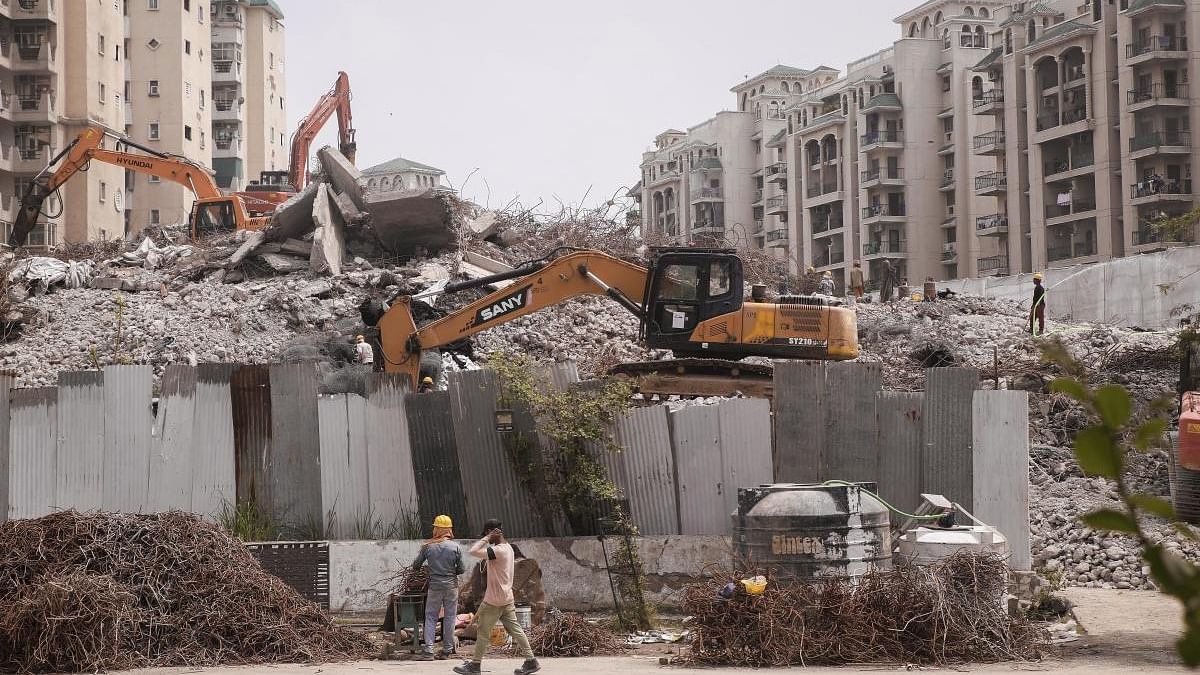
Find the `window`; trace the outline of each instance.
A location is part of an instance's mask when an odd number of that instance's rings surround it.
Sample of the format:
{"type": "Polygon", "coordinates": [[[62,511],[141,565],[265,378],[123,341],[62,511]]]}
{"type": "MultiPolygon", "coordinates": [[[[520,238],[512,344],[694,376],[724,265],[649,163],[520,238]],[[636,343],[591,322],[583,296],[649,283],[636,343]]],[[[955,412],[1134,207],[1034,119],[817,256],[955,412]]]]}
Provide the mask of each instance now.
{"type": "Polygon", "coordinates": [[[185,40],[185,50],[184,48],[185,53],[190,55],[191,53],[191,41],[189,40],[185,40]]]}
{"type": "Polygon", "coordinates": [[[949,92],[951,89],[951,78],[947,76],[942,78],[942,92],[949,92]]]}
{"type": "Polygon", "coordinates": [[[190,12],[190,0],[183,0],[183,9],[190,12]]]}
{"type": "Polygon", "coordinates": [[[160,225],[160,209],[150,209],[150,225],[160,225]]]}
{"type": "Polygon", "coordinates": [[[199,144],[201,149],[205,149],[206,145],[206,138],[205,133],[202,129],[200,132],[200,137],[199,144]]]}
{"type": "Polygon", "coordinates": [[[730,271],[730,264],[727,260],[722,262],[715,262],[711,264],[709,273],[708,296],[709,299],[718,299],[730,293],[731,292],[730,271]]]}
{"type": "Polygon", "coordinates": [[[115,45],[114,47],[115,61],[120,61],[120,57],[121,45],[115,45]]]}
{"type": "Polygon", "coordinates": [[[273,52],[269,52],[269,66],[272,70],[273,69],[275,65],[275,61],[273,52]]]}
{"type": "Polygon", "coordinates": [[[161,183],[161,177],[154,175],[149,175],[147,182],[150,183],[161,183]]]}
{"type": "Polygon", "coordinates": [[[280,109],[282,110],[286,109],[284,107],[284,98],[281,96],[279,99],[280,109]]]}
{"type": "Polygon", "coordinates": [[[199,107],[202,111],[205,109],[206,101],[205,96],[205,92],[202,88],[199,92],[199,107]]]}
{"type": "Polygon", "coordinates": [[[192,93],[192,86],[190,82],[185,81],[184,85],[184,90],[185,98],[190,98],[192,93]]]}
{"type": "Polygon", "coordinates": [[[161,47],[161,42],[155,38],[151,38],[147,43],[147,46],[152,50],[156,50],[160,45],[161,47]]]}
{"type": "Polygon", "coordinates": [[[102,204],[106,201],[107,197],[107,184],[103,181],[99,181],[99,200],[102,204]]]}
{"type": "Polygon", "coordinates": [[[99,83],[99,103],[105,103],[107,99],[107,89],[105,83],[99,83]]]}
{"type": "Polygon", "coordinates": [[[158,122],[149,122],[148,136],[149,140],[160,140],[160,126],[158,122]]]}
{"type": "Polygon", "coordinates": [[[203,6],[198,5],[197,12],[198,22],[203,25],[204,22],[204,15],[203,6]]]}
{"type": "Polygon", "coordinates": [[[184,136],[185,140],[192,140],[192,127],[188,125],[184,125],[184,136]]]}
{"type": "Polygon", "coordinates": [[[159,10],[159,0],[147,0],[147,10],[159,10]]]}
{"type": "Polygon", "coordinates": [[[105,54],[106,46],[106,40],[104,34],[98,34],[98,52],[101,56],[105,54]]]}
{"type": "Polygon", "coordinates": [[[679,300],[698,300],[699,267],[692,265],[673,264],[666,267],[663,276],[663,285],[660,297],[664,299],[679,300]]]}
{"type": "Polygon", "coordinates": [[[149,80],[148,85],[148,95],[152,97],[157,97],[160,95],[159,86],[159,80],[149,80]]]}

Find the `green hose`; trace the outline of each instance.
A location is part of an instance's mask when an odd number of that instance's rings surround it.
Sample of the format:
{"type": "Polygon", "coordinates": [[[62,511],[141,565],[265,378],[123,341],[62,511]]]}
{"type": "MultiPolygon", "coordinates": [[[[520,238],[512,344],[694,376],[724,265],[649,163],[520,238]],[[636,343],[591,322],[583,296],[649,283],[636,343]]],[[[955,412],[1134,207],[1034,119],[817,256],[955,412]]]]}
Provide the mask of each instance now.
{"type": "Polygon", "coordinates": [[[890,510],[895,513],[912,519],[923,520],[937,520],[943,518],[945,514],[929,515],[919,515],[908,513],[894,506],[875,493],[862,487],[856,483],[840,480],[829,480],[822,483],[822,486],[838,486],[857,487],[863,492],[871,496],[890,510]]]}

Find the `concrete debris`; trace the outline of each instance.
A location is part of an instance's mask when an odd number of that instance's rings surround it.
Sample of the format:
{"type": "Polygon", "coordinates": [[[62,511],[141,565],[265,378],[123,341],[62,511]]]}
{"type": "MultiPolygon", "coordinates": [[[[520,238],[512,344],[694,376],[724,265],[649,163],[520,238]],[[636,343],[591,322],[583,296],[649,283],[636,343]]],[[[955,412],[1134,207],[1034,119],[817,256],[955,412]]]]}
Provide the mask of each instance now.
{"type": "Polygon", "coordinates": [[[43,292],[58,284],[71,289],[86,287],[96,265],[91,260],[65,261],[54,258],[36,256],[20,260],[9,273],[9,282],[21,282],[35,292],[43,292]]]}
{"type": "Polygon", "coordinates": [[[328,185],[320,184],[314,203],[312,217],[316,225],[313,242],[309,247],[310,267],[313,272],[335,276],[340,275],[345,254],[345,241],[343,233],[343,222],[340,212],[333,206],[328,185]]]}
{"type": "Polygon", "coordinates": [[[136,266],[149,270],[153,270],[174,265],[176,261],[194,255],[195,247],[191,245],[177,245],[157,246],[151,237],[146,237],[135,250],[126,252],[120,256],[106,262],[111,265],[122,266],[136,266]]]}
{"type": "Polygon", "coordinates": [[[266,239],[266,231],[257,231],[251,233],[230,257],[228,263],[231,266],[235,266],[241,263],[244,259],[258,248],[266,239]]]}
{"type": "MultiPolygon", "coordinates": [[[[307,257],[311,256],[314,247],[314,243],[295,239],[289,239],[277,245],[277,250],[273,252],[280,252],[292,255],[307,257]]],[[[266,247],[259,247],[258,252],[272,252],[264,250],[266,247]]]]}
{"type": "Polygon", "coordinates": [[[306,234],[312,232],[315,226],[312,215],[319,183],[313,183],[277,207],[274,213],[270,224],[266,231],[266,239],[270,241],[282,241],[289,238],[301,238],[306,234]]]}
{"type": "Polygon", "coordinates": [[[256,256],[273,271],[280,274],[286,274],[303,271],[309,269],[310,265],[309,261],[283,254],[275,253],[267,253],[256,256]]]}
{"type": "Polygon", "coordinates": [[[348,194],[340,192],[335,189],[331,191],[333,200],[335,205],[342,217],[344,222],[348,224],[361,225],[366,218],[366,214],[359,208],[348,194]]]}
{"type": "Polygon", "coordinates": [[[456,236],[449,208],[446,201],[449,197],[433,189],[422,189],[367,194],[365,210],[370,216],[370,227],[386,250],[403,255],[411,255],[420,251],[438,251],[456,244],[456,236]]]}
{"type": "Polygon", "coordinates": [[[339,193],[346,196],[359,212],[367,211],[362,182],[362,174],[341,152],[330,146],[324,146],[316,153],[324,173],[339,193]]]}
{"type": "Polygon", "coordinates": [[[498,214],[492,211],[486,211],[476,217],[467,221],[467,227],[472,237],[479,240],[484,240],[497,234],[500,230],[503,224],[498,214]]]}

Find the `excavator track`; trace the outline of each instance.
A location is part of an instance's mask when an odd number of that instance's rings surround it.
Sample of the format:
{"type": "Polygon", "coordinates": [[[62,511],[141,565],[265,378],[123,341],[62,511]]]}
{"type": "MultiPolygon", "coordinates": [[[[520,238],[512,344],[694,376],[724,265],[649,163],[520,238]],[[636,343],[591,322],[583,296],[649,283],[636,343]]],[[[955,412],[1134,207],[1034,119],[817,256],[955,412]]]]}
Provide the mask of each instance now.
{"type": "Polygon", "coordinates": [[[736,361],[704,358],[680,358],[668,360],[626,363],[615,366],[608,371],[610,375],[635,380],[638,392],[645,396],[677,396],[685,398],[742,395],[749,397],[773,398],[773,367],[736,361]]]}

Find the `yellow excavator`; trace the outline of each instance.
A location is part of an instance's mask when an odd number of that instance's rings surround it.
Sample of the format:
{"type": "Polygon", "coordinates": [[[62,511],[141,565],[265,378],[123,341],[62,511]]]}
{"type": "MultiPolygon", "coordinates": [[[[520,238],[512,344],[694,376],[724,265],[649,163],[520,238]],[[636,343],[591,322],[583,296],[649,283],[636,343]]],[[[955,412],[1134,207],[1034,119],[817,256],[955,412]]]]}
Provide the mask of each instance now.
{"type": "Polygon", "coordinates": [[[743,264],[733,249],[654,248],[646,268],[594,250],[560,249],[541,259],[526,263],[511,271],[445,286],[444,294],[511,280],[511,284],[422,327],[417,327],[412,310],[413,296],[398,297],[376,323],[386,371],[407,375],[414,384],[420,375],[421,353],[454,343],[481,331],[583,295],[604,295],[614,300],[640,319],[639,338],[647,348],[672,350],[675,360],[623,364],[613,369],[612,374],[636,379],[641,394],[696,396],[728,395],[738,392],[752,396],[771,396],[771,367],[737,362],[744,357],[759,356],[789,359],[848,360],[859,356],[855,312],[828,304],[823,298],[812,296],[784,296],[771,303],[760,297],[745,298],[743,264]]]}
{"type": "Polygon", "coordinates": [[[12,246],[22,246],[35,226],[46,199],[71,177],[86,169],[91,160],[106,163],[180,184],[190,189],[196,197],[191,213],[190,224],[193,238],[202,234],[239,229],[264,229],[270,220],[266,217],[251,218],[242,199],[236,195],[223,195],[208,169],[185,157],[162,153],[139,144],[127,137],[112,135],[97,127],[89,127],[72,140],[30,183],[21,201],[9,242],[12,246]],[[111,136],[115,145],[138,149],[141,153],[105,149],[102,142],[111,136]]]}

